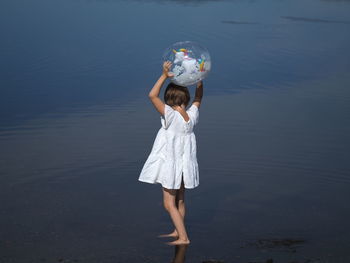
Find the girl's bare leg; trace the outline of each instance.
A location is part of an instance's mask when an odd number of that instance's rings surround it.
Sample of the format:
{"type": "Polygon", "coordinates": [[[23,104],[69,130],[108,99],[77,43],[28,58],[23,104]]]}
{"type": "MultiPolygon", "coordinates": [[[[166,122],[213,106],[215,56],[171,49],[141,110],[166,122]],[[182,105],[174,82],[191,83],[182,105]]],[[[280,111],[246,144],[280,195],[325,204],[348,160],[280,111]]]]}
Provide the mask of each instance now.
{"type": "Polygon", "coordinates": [[[174,224],[179,237],[178,238],[178,239],[172,242],[168,242],[167,244],[172,245],[190,244],[190,241],[188,238],[184,223],[184,221],[175,203],[176,195],[176,190],[163,188],[164,208],[168,211],[171,218],[174,224]]]}
{"type": "MultiPolygon", "coordinates": [[[[179,190],[176,190],[176,194],[175,203],[178,210],[181,215],[183,220],[184,220],[185,216],[185,207],[184,196],[185,192],[184,183],[183,180],[181,186],[179,190]]],[[[157,237],[169,237],[178,238],[179,236],[177,231],[176,228],[175,228],[173,232],[169,234],[160,235],[157,237]]]]}
{"type": "Polygon", "coordinates": [[[183,220],[185,217],[185,191],[184,184],[182,181],[181,188],[177,191],[176,198],[176,205],[179,211],[182,216],[183,220]]]}
{"type": "MultiPolygon", "coordinates": [[[[184,184],[182,181],[181,187],[178,191],[177,189],[176,197],[175,202],[176,200],[176,205],[182,217],[182,218],[184,222],[185,216],[185,206],[184,197],[185,191],[184,184]]],[[[175,228],[173,232],[170,234],[176,238],[178,237],[178,234],[176,228],[175,228]]]]}

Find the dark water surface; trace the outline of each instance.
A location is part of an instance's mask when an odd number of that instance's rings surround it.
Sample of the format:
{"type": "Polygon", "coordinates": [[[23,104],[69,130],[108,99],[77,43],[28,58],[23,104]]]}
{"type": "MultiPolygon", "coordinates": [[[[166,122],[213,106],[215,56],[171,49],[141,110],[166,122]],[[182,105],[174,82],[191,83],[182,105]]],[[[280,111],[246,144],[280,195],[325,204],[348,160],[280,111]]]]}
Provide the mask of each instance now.
{"type": "Polygon", "coordinates": [[[0,4],[0,263],[59,262],[171,262],[175,250],[155,236],[172,230],[172,224],[162,205],[161,187],[136,181],[160,125],[159,116],[149,102],[146,95],[159,75],[162,52],[171,43],[183,40],[197,41],[208,48],[212,57],[213,69],[205,84],[205,94],[196,131],[200,172],[200,187],[186,192],[186,222],[191,243],[186,251],[186,262],[201,262],[212,259],[228,262],[264,262],[271,258],[276,262],[350,262],[350,50],[350,1],[302,0],[208,1],[28,0],[2,0],[0,4]],[[292,245],[276,244],[272,240],[302,240],[292,245]]]}

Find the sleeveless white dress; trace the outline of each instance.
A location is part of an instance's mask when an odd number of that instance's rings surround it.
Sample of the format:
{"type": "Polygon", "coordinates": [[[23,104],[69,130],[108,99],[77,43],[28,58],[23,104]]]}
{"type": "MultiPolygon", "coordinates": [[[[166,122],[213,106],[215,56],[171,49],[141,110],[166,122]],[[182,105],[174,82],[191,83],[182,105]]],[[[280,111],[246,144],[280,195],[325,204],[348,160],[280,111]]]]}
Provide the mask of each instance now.
{"type": "Polygon", "coordinates": [[[197,106],[192,104],[186,112],[190,119],[186,122],[180,113],[165,103],[164,116],[161,116],[161,127],[157,134],[150,154],[147,159],[139,176],[138,180],[142,182],[150,183],[154,184],[159,183],[165,188],[170,189],[179,189],[183,178],[185,188],[190,189],[197,187],[199,184],[199,173],[196,152],[196,138],[193,131],[194,127],[198,122],[199,116],[199,110],[197,106]]]}

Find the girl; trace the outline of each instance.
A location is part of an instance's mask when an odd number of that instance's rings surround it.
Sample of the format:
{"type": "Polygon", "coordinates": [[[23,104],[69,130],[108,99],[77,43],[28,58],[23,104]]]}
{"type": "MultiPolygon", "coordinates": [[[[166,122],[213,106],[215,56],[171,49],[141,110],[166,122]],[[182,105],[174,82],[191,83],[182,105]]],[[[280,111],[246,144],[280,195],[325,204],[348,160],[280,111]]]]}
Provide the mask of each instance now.
{"type": "Polygon", "coordinates": [[[199,185],[199,174],[196,153],[196,138],[192,128],[198,123],[199,109],[203,94],[203,86],[202,82],[197,84],[194,101],[190,107],[186,110],[190,100],[190,95],[187,88],[170,83],[167,87],[164,96],[165,104],[159,97],[160,90],[167,78],[173,76],[169,71],[172,63],[168,61],[163,63],[163,73],[149,93],[149,97],[155,108],[161,115],[161,127],[156,136],[152,150],[144,165],[138,180],[144,182],[153,184],[158,183],[162,184],[163,196],[163,203],[165,208],[169,213],[175,227],[175,229],[172,233],[158,236],[160,237],[173,237],[177,240],[166,244],[173,245],[189,244],[190,242],[184,224],[185,209],[184,196],[185,188],[192,189],[199,185]]]}

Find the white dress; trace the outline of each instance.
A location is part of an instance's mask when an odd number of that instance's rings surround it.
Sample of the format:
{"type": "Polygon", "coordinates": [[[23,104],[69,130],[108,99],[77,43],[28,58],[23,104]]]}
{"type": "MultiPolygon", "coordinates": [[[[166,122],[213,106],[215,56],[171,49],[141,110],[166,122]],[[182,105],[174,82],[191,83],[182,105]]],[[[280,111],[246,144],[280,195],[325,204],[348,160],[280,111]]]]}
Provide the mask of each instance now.
{"type": "Polygon", "coordinates": [[[156,136],[151,152],[146,161],[141,172],[138,180],[142,182],[150,183],[154,184],[159,182],[164,188],[171,189],[180,189],[182,178],[183,175],[184,187],[191,190],[199,185],[199,173],[196,152],[196,138],[193,130],[195,125],[198,123],[199,113],[198,107],[194,104],[186,111],[190,119],[186,122],[180,113],[165,103],[164,116],[161,116],[161,127],[156,136]]]}

